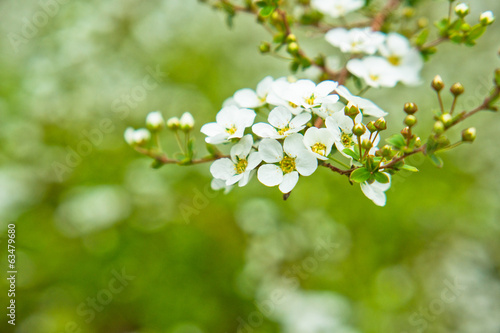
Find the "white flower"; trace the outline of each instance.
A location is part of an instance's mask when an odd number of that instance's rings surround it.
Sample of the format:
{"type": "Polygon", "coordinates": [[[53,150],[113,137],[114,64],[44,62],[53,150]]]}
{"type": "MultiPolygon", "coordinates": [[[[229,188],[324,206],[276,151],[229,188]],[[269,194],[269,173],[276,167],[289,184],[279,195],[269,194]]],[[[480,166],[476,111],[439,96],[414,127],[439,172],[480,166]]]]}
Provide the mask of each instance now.
{"type": "Polygon", "coordinates": [[[387,113],[370,100],[357,96],[351,94],[348,89],[344,86],[339,86],[335,91],[337,94],[347,101],[347,107],[355,106],[359,108],[362,112],[364,116],[365,115],[376,117],[381,117],[387,115],[387,113]]]}
{"type": "Polygon", "coordinates": [[[149,113],[146,117],[146,125],[149,129],[154,130],[158,130],[162,129],[165,125],[165,121],[162,115],[159,111],[154,111],[149,113]]]}
{"type": "Polygon", "coordinates": [[[454,9],[456,14],[461,17],[462,17],[466,16],[469,12],[469,7],[468,5],[464,3],[459,3],[461,4],[456,5],[454,9]]]}
{"type": "Polygon", "coordinates": [[[180,123],[180,128],[183,130],[191,130],[194,126],[195,121],[194,120],[193,116],[188,112],[184,112],[181,117],[179,121],[180,123]]]}
{"type": "Polygon", "coordinates": [[[267,186],[279,186],[280,191],[284,193],[289,193],[295,186],[298,181],[299,175],[308,176],[312,174],[317,168],[317,160],[305,147],[303,141],[303,136],[300,134],[294,134],[285,138],[283,148],[277,140],[271,139],[266,139],[262,140],[259,146],[259,152],[264,161],[272,164],[264,164],[258,170],[258,178],[260,182],[267,186]]]}
{"type": "Polygon", "coordinates": [[[326,33],[325,38],[330,44],[339,48],[344,53],[359,53],[374,54],[385,39],[385,35],[382,33],[377,31],[373,31],[369,28],[354,28],[349,31],[343,28],[337,28],[331,30],[326,33]]]}
{"type": "Polygon", "coordinates": [[[297,114],[303,111],[303,109],[309,110],[312,108],[317,107],[326,102],[334,103],[338,101],[339,97],[335,94],[329,95],[338,86],[337,82],[329,80],[321,82],[317,85],[311,80],[304,79],[291,83],[284,81],[278,81],[273,84],[273,94],[268,95],[268,103],[275,105],[281,105],[287,107],[292,113],[297,114]]]}
{"type": "Polygon", "coordinates": [[[234,138],[241,138],[244,134],[245,128],[250,127],[253,123],[254,119],[256,115],[254,111],[249,109],[240,109],[235,106],[228,106],[221,109],[216,116],[216,122],[209,123],[202,126],[201,132],[208,136],[205,140],[207,143],[214,144],[222,143],[234,138]]]}
{"type": "Polygon", "coordinates": [[[296,116],[292,120],[292,114],[289,110],[282,106],[278,106],[270,112],[268,118],[269,124],[265,123],[257,123],[252,126],[252,131],[257,135],[264,138],[268,138],[279,139],[300,131],[305,128],[306,124],[311,118],[311,114],[304,112],[296,116]]]}
{"type": "Polygon", "coordinates": [[[489,25],[493,23],[495,19],[494,15],[493,15],[492,11],[485,11],[487,12],[483,12],[480,16],[480,22],[484,25],[489,25]]]}
{"type": "Polygon", "coordinates": [[[379,47],[381,55],[385,57],[389,63],[396,71],[398,81],[400,81],[408,85],[416,85],[421,83],[420,73],[424,64],[421,54],[416,48],[411,47],[409,40],[405,37],[397,33],[389,33],[384,44],[379,47]]]}
{"type": "Polygon", "coordinates": [[[130,127],[125,130],[124,135],[125,140],[128,144],[133,146],[136,145],[143,145],[147,143],[151,138],[151,134],[148,130],[143,128],[141,129],[134,130],[134,129],[130,127]]]}
{"type": "Polygon", "coordinates": [[[236,91],[233,97],[234,102],[240,107],[245,108],[256,108],[266,104],[266,100],[269,93],[272,85],[274,81],[272,77],[266,76],[257,86],[256,91],[248,88],[242,89],[236,91]]]}
{"type": "MultiPolygon", "coordinates": [[[[357,138],[352,131],[354,124],[353,120],[342,112],[338,112],[331,116],[326,118],[325,123],[327,130],[331,133],[338,151],[345,156],[351,158],[351,157],[343,152],[345,148],[353,150],[354,146],[357,142],[357,138]]],[[[360,123],[362,120],[362,115],[360,112],[355,119],[356,123],[360,123]]]]}
{"type": "Polygon", "coordinates": [[[381,206],[385,206],[386,202],[386,196],[385,192],[391,187],[390,181],[391,179],[389,174],[385,174],[389,177],[389,183],[381,183],[374,181],[371,185],[367,182],[361,183],[361,189],[365,196],[372,200],[376,205],[381,206]]]}
{"type": "Polygon", "coordinates": [[[252,135],[248,134],[243,137],[240,141],[232,147],[230,153],[231,159],[227,158],[224,158],[217,160],[211,165],[210,170],[214,178],[226,181],[227,186],[233,185],[237,182],[240,187],[245,186],[248,182],[251,175],[251,171],[255,169],[259,165],[262,160],[258,152],[250,152],[253,145],[253,140],[252,135]]]}
{"type": "Polygon", "coordinates": [[[332,103],[326,102],[328,103],[323,103],[320,108],[315,108],[314,111],[317,115],[324,119],[329,116],[333,115],[335,113],[339,112],[343,112],[346,105],[340,102],[332,103]]]}
{"type": "Polygon", "coordinates": [[[331,16],[334,18],[344,16],[348,13],[356,10],[364,6],[365,2],[364,0],[312,0],[311,5],[315,8],[323,13],[331,16]]]}
{"type": "Polygon", "coordinates": [[[352,59],[348,61],[347,68],[352,74],[364,80],[369,86],[376,87],[393,87],[397,84],[399,77],[388,61],[381,57],[369,56],[362,59],[352,59]]]}
{"type": "Polygon", "coordinates": [[[221,179],[213,178],[211,182],[211,188],[215,191],[221,190],[224,189],[224,193],[226,194],[230,192],[234,186],[234,185],[227,186],[226,183],[226,181],[221,179]]]}
{"type": "Polygon", "coordinates": [[[315,155],[319,159],[323,160],[327,160],[327,157],[330,153],[335,140],[333,134],[328,129],[324,128],[319,129],[315,127],[310,127],[306,132],[304,136],[304,143],[307,149],[315,155]]]}

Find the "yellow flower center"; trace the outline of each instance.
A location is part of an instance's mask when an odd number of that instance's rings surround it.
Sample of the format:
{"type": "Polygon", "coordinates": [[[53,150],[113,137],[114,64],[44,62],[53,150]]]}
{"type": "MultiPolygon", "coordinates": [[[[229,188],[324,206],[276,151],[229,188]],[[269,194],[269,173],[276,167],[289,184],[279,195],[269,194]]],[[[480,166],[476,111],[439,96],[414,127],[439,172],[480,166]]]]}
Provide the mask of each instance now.
{"type": "Polygon", "coordinates": [[[379,75],[370,74],[369,77],[374,81],[378,81],[379,77],[379,75]]]}
{"type": "Polygon", "coordinates": [[[387,59],[391,64],[395,66],[399,66],[401,62],[401,61],[400,57],[396,56],[397,55],[392,55],[387,58],[387,59]]]}
{"type": "Polygon", "coordinates": [[[315,143],[311,148],[313,152],[323,156],[326,156],[326,145],[325,145],[321,143],[315,143]]]}
{"type": "Polygon", "coordinates": [[[295,158],[289,157],[290,156],[285,156],[280,163],[280,166],[283,172],[284,173],[286,174],[294,171],[296,166],[295,162],[295,158]]]}
{"type": "Polygon", "coordinates": [[[238,159],[238,161],[236,165],[235,166],[235,170],[237,174],[241,174],[241,173],[245,172],[246,169],[248,165],[248,161],[245,159],[238,159]]]}
{"type": "Polygon", "coordinates": [[[292,108],[296,108],[299,106],[291,102],[288,102],[288,103],[292,108]]]}
{"type": "Polygon", "coordinates": [[[289,124],[288,126],[287,124],[284,128],[278,129],[278,133],[279,135],[283,135],[289,130],[290,130],[289,124]]]}
{"type": "Polygon", "coordinates": [[[237,130],[235,126],[233,124],[232,127],[226,129],[226,132],[230,134],[231,135],[233,135],[237,130]]]}
{"type": "Polygon", "coordinates": [[[344,147],[347,148],[351,148],[353,145],[352,134],[350,134],[342,132],[341,138],[341,142],[344,147]]]}
{"type": "Polygon", "coordinates": [[[305,99],[305,100],[308,105],[314,105],[315,101],[315,96],[313,93],[310,97],[305,99]]]}

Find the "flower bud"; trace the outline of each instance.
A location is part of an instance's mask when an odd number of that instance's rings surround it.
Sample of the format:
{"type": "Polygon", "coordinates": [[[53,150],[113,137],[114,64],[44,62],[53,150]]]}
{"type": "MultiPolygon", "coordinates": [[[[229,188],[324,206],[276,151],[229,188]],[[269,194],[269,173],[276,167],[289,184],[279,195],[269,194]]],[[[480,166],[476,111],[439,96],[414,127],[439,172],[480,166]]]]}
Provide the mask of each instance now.
{"type": "Polygon", "coordinates": [[[366,126],[368,130],[372,133],[378,131],[378,130],[375,125],[375,122],[374,121],[370,121],[367,125],[368,126],[366,126]]]}
{"type": "Polygon", "coordinates": [[[187,132],[193,129],[195,121],[194,120],[193,116],[188,112],[184,112],[179,121],[180,121],[180,129],[187,132]]]}
{"type": "Polygon", "coordinates": [[[462,141],[465,142],[473,142],[476,138],[476,129],[473,127],[472,127],[462,131],[462,141]]]}
{"type": "Polygon", "coordinates": [[[361,144],[361,147],[366,150],[370,150],[373,146],[372,142],[368,139],[364,139],[361,144]]]}
{"type": "Polygon", "coordinates": [[[164,128],[165,124],[165,121],[162,115],[159,111],[155,111],[149,113],[146,118],[146,125],[149,130],[154,131],[158,131],[164,128]]]}
{"type": "Polygon", "coordinates": [[[296,42],[297,40],[296,36],[293,34],[288,34],[286,38],[286,42],[289,43],[296,42]]]}
{"type": "Polygon", "coordinates": [[[461,3],[456,6],[455,7],[455,12],[458,16],[462,18],[466,16],[469,12],[469,7],[465,3],[461,3]]]}
{"type": "Polygon", "coordinates": [[[438,120],[438,121],[435,122],[433,129],[434,133],[438,134],[439,135],[443,133],[444,133],[445,129],[443,122],[438,120]]]}
{"type": "Polygon", "coordinates": [[[464,88],[462,84],[457,82],[458,83],[453,84],[450,89],[451,93],[456,97],[464,93],[464,88]]]}
{"type": "Polygon", "coordinates": [[[483,12],[480,16],[480,23],[483,25],[489,25],[493,23],[495,19],[494,15],[493,15],[492,11],[485,11],[487,12],[483,12]]]}
{"type": "Polygon", "coordinates": [[[411,115],[407,115],[404,120],[404,124],[408,126],[409,127],[413,127],[417,122],[417,118],[413,115],[409,114],[411,115]]]}
{"type": "Polygon", "coordinates": [[[124,138],[127,143],[132,146],[133,145],[135,144],[135,131],[132,127],[128,127],[125,131],[124,134],[124,138]]]}
{"type": "Polygon", "coordinates": [[[262,42],[259,47],[259,51],[264,54],[265,53],[266,53],[270,52],[271,48],[271,46],[269,42],[262,42]]]}
{"type": "Polygon", "coordinates": [[[375,127],[376,127],[378,131],[382,131],[387,129],[387,125],[385,119],[382,117],[381,117],[375,121],[375,127]]]}
{"type": "Polygon", "coordinates": [[[415,142],[414,140],[415,147],[419,148],[420,147],[422,146],[422,142],[420,138],[421,137],[416,137],[415,142]]]}
{"type": "Polygon", "coordinates": [[[125,139],[130,145],[135,146],[135,145],[142,146],[146,144],[150,141],[151,137],[151,133],[146,129],[144,128],[135,130],[132,128],[128,128],[125,132],[125,139]]]}
{"type": "Polygon", "coordinates": [[[404,110],[407,114],[411,115],[417,112],[418,110],[418,108],[416,104],[414,103],[406,103],[404,106],[404,110]]]}
{"type": "Polygon", "coordinates": [[[440,75],[436,75],[433,80],[431,84],[431,85],[434,90],[438,92],[442,90],[444,87],[444,83],[440,75]]]}
{"type": "Polygon", "coordinates": [[[446,128],[447,128],[452,125],[453,119],[452,115],[449,113],[443,113],[445,114],[441,115],[441,120],[445,127],[446,128]]]}
{"type": "Polygon", "coordinates": [[[180,122],[178,118],[176,117],[172,117],[167,120],[167,127],[172,130],[176,130],[179,129],[180,125],[180,122]]]}
{"type": "Polygon", "coordinates": [[[354,125],[352,130],[353,134],[359,137],[363,135],[366,131],[366,127],[361,123],[358,123],[354,125]]]}
{"type": "Polygon", "coordinates": [[[426,28],[429,24],[429,20],[426,18],[422,17],[417,20],[417,26],[421,29],[426,28]]]}
{"type": "Polygon", "coordinates": [[[297,43],[296,42],[292,42],[288,44],[287,48],[287,52],[294,55],[298,53],[299,49],[299,47],[297,43]]]}
{"type": "Polygon", "coordinates": [[[377,156],[390,157],[391,157],[392,153],[392,147],[388,145],[384,145],[383,147],[379,149],[376,153],[377,156]]]}
{"type": "Polygon", "coordinates": [[[402,134],[404,138],[408,138],[410,135],[410,128],[408,127],[406,127],[402,129],[400,133],[402,134]]]}
{"type": "Polygon", "coordinates": [[[348,107],[347,105],[344,109],[344,111],[345,115],[349,117],[354,120],[359,113],[360,113],[359,108],[353,105],[354,106],[348,107]]]}

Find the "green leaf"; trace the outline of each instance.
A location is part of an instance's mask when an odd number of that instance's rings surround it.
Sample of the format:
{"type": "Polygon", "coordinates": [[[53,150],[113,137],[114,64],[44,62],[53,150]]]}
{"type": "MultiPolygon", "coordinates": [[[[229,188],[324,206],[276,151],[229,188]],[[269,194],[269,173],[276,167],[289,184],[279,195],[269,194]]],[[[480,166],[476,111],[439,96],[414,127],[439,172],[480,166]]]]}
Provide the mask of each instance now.
{"type": "Polygon", "coordinates": [[[346,148],[343,151],[343,153],[351,157],[355,160],[358,161],[359,159],[359,154],[356,152],[350,149],[346,148]]]}
{"type": "Polygon", "coordinates": [[[266,1],[257,1],[255,4],[259,7],[261,7],[262,8],[267,6],[268,5],[266,1]]]}
{"type": "Polygon", "coordinates": [[[165,164],[160,161],[155,159],[152,163],[151,166],[154,169],[158,169],[162,167],[165,164]]]}
{"type": "Polygon", "coordinates": [[[259,15],[263,17],[265,17],[269,16],[273,13],[276,8],[275,6],[266,6],[261,9],[259,15]]]}
{"type": "Polygon", "coordinates": [[[386,139],[386,143],[387,142],[392,145],[398,149],[400,149],[406,146],[406,141],[402,135],[400,134],[395,134],[390,137],[386,139]]]}
{"type": "Polygon", "coordinates": [[[370,178],[371,174],[366,168],[358,168],[352,172],[350,176],[350,180],[359,183],[361,183],[366,181],[370,178]]]}
{"type": "Polygon", "coordinates": [[[401,169],[412,172],[419,172],[419,171],[416,167],[409,165],[406,164],[402,166],[401,169]]]}
{"type": "Polygon", "coordinates": [[[443,165],[443,160],[439,157],[434,154],[430,154],[429,157],[433,163],[434,163],[436,167],[441,168],[443,165]]]}
{"type": "Polygon", "coordinates": [[[390,180],[388,176],[384,173],[380,172],[376,172],[375,174],[374,172],[374,177],[377,182],[382,183],[384,184],[389,183],[390,180]]]}
{"type": "Polygon", "coordinates": [[[417,46],[421,46],[424,45],[427,40],[429,36],[429,29],[425,29],[421,31],[416,40],[416,44],[417,46]]]}

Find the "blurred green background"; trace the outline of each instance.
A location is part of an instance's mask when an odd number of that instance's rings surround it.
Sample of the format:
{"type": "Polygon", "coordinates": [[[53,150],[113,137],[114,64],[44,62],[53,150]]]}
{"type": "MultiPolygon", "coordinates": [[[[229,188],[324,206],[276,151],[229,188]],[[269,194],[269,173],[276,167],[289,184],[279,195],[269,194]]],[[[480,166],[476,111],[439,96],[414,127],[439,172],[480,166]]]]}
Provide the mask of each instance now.
{"type": "MultiPolygon", "coordinates": [[[[142,127],[147,113],[159,109],[167,118],[189,111],[195,116],[198,148],[203,155],[203,137],[198,131],[202,124],[213,120],[223,101],[239,88],[254,87],[265,75],[288,76],[287,64],[279,59],[258,55],[257,45],[270,37],[250,16],[238,15],[233,29],[226,28],[224,15],[194,0],[32,1],[5,0],[0,3],[0,226],[1,276],[6,277],[7,224],[15,221],[17,258],[16,327],[8,325],[5,313],[0,323],[1,332],[38,333],[103,332],[178,333],[273,332],[296,333],[350,332],[500,332],[500,144],[500,115],[487,112],[469,120],[466,126],[478,127],[478,141],[444,155],[445,167],[438,170],[422,157],[410,159],[422,172],[395,176],[386,207],[378,208],[342,178],[323,169],[300,182],[286,203],[276,188],[265,188],[254,179],[249,186],[226,195],[208,190],[210,182],[209,166],[149,168],[150,160],[141,157],[125,144],[122,133],[127,126],[142,127]]],[[[388,126],[396,132],[403,118],[402,105],[409,100],[418,103],[422,138],[427,134],[436,100],[427,84],[435,74],[441,74],[448,85],[460,79],[467,91],[459,107],[469,109],[480,104],[487,92],[493,68],[498,65],[500,26],[497,21],[474,49],[445,44],[423,70],[423,86],[369,91],[366,95],[391,113],[388,126]]],[[[436,18],[446,13],[447,1],[424,1],[420,13],[436,18]]],[[[300,35],[309,49],[336,55],[336,51],[317,36],[300,35]]],[[[473,20],[485,9],[500,15],[498,0],[471,2],[473,20]]],[[[0,303],[4,310],[8,304],[7,279],[0,279],[0,303]]],[[[165,147],[174,147],[173,139],[165,135],[165,147]]]]}

